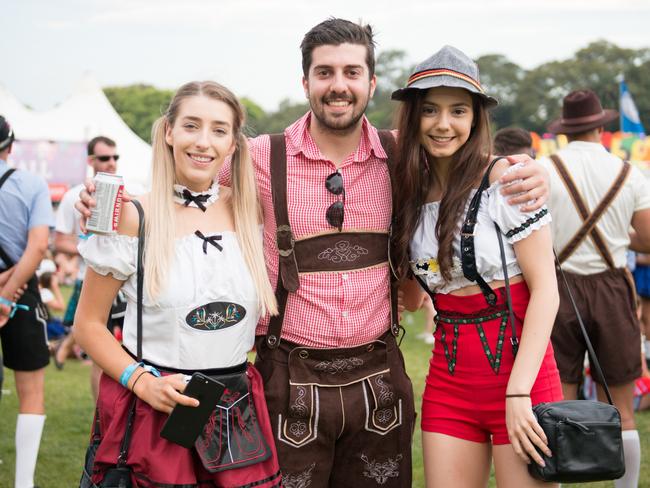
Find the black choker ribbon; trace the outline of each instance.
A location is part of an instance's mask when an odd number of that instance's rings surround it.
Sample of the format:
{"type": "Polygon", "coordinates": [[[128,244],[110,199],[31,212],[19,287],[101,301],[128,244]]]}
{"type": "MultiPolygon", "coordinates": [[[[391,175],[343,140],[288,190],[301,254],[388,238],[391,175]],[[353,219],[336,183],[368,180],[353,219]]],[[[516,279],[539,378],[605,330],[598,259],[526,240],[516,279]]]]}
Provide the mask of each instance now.
{"type": "Polygon", "coordinates": [[[203,204],[210,198],[211,194],[202,194],[194,195],[187,189],[183,189],[182,198],[185,200],[184,204],[187,208],[193,201],[198,208],[204,212],[207,210],[206,206],[203,204]]]}
{"type": "Polygon", "coordinates": [[[194,232],[196,236],[203,240],[203,250],[204,254],[207,254],[207,247],[209,243],[220,251],[223,251],[223,247],[216,241],[220,241],[222,239],[222,235],[215,235],[206,237],[198,230],[194,232]]]}

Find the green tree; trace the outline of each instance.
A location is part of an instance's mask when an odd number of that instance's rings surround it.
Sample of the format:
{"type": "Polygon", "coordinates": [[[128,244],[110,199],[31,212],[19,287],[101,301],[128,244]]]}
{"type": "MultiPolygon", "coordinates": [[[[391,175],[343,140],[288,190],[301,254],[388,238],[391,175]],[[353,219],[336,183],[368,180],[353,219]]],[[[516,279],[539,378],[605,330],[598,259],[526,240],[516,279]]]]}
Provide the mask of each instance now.
{"type": "Polygon", "coordinates": [[[521,82],[525,75],[525,70],[504,56],[499,54],[490,54],[479,57],[476,61],[479,67],[480,73],[480,81],[486,92],[495,97],[499,101],[499,105],[491,112],[491,115],[495,130],[501,128],[509,126],[514,124],[516,109],[516,101],[521,82]]]}
{"type": "Polygon", "coordinates": [[[366,114],[370,122],[379,129],[388,129],[393,127],[394,112],[397,107],[397,102],[391,101],[391,95],[393,91],[401,87],[405,84],[412,69],[406,62],[406,55],[405,51],[399,50],[388,50],[378,54],[376,62],[375,71],[377,78],[377,86],[373,97],[369,104],[366,114]]]}
{"type": "Polygon", "coordinates": [[[137,84],[121,87],[106,87],[104,92],[112,105],[128,126],[141,138],[150,143],[151,139],[151,129],[154,121],[163,114],[170,102],[174,92],[170,90],[159,89],[147,84],[137,84]]]}

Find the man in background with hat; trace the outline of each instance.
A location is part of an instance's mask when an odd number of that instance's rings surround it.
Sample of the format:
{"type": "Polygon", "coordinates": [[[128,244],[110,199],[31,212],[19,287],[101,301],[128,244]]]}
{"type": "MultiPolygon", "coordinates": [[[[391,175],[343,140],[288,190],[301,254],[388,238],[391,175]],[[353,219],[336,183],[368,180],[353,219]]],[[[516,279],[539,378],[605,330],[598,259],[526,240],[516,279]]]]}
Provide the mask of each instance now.
{"type": "Polygon", "coordinates": [[[45,368],[49,362],[46,316],[41,300],[35,273],[47,250],[49,233],[49,228],[54,222],[48,187],[42,178],[26,171],[19,171],[9,168],[7,161],[14,139],[13,131],[5,119],[0,116],[0,274],[3,278],[0,285],[0,335],[5,366],[14,370],[19,409],[15,435],[16,453],[15,488],[32,488],[34,484],[34,475],[41,436],[45,420],[44,393],[45,368]],[[16,304],[15,293],[27,283],[27,288],[16,304]]]}
{"type": "MultiPolygon", "coordinates": [[[[634,290],[626,264],[627,247],[647,253],[650,246],[650,185],[640,171],[607,151],[601,143],[601,136],[605,125],[619,117],[616,111],[603,109],[597,96],[592,90],[576,90],[563,99],[562,117],[549,124],[548,131],[567,135],[568,146],[540,162],[548,167],[551,178],[551,194],[548,205],[553,217],[552,227],[556,251],[610,389],[614,403],[621,413],[626,470],[625,476],[615,482],[616,488],[637,487],[640,465],[640,444],[633,413],[634,380],[641,374],[640,353],[640,326],[636,316],[634,290]],[[631,224],[636,232],[632,237],[627,233],[631,224]]],[[[582,376],[586,345],[563,280],[559,277],[560,306],[553,330],[552,341],[561,378],[565,399],[575,399],[582,376]]],[[[599,397],[604,400],[604,393],[600,388],[599,397]]]]}

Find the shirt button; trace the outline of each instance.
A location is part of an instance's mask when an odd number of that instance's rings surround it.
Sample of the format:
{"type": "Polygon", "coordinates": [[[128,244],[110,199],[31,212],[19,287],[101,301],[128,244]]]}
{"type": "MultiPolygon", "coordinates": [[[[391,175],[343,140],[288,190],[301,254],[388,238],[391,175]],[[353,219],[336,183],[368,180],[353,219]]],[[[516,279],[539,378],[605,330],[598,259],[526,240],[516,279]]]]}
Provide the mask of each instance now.
{"type": "Polygon", "coordinates": [[[342,274],[342,278],[343,280],[347,280],[348,279],[348,275],[349,274],[346,273],[342,274]]]}
{"type": "Polygon", "coordinates": [[[348,311],[343,311],[342,313],[342,317],[347,318],[349,314],[348,311]]]}

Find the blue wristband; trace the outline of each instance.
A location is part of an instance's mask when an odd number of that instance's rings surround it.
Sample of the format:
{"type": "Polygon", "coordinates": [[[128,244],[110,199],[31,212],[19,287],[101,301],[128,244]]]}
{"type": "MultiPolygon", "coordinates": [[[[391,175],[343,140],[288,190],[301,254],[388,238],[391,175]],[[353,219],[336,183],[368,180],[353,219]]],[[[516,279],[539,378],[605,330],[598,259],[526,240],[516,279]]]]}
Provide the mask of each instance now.
{"type": "Polygon", "coordinates": [[[128,382],[131,377],[135,371],[139,367],[144,367],[144,363],[140,362],[134,362],[126,367],[122,373],[119,380],[120,384],[126,388],[127,388],[128,382]]]}
{"type": "Polygon", "coordinates": [[[14,317],[16,310],[19,309],[26,311],[30,311],[30,307],[26,305],[17,303],[6,299],[4,297],[0,297],[0,304],[2,304],[10,307],[11,309],[9,316],[10,319],[14,317]]]}
{"type": "Polygon", "coordinates": [[[144,365],[143,368],[148,372],[154,376],[157,377],[161,377],[161,374],[159,370],[158,370],[154,367],[150,365],[144,365]]]}

